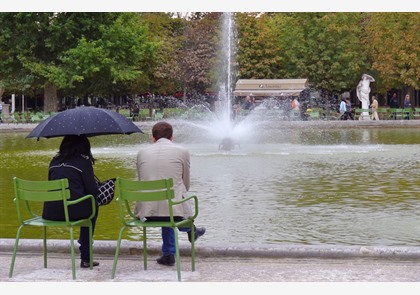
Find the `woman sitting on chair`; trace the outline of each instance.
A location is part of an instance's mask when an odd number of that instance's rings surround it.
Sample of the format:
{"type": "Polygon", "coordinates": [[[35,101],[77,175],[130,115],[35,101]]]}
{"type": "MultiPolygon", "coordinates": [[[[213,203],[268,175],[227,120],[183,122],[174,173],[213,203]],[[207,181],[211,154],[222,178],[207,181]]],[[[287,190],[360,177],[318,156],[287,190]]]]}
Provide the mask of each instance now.
{"type": "MultiPolygon", "coordinates": [[[[91,194],[96,198],[99,192],[97,183],[94,176],[93,166],[95,161],[91,153],[91,149],[89,141],[87,137],[83,135],[79,136],[75,135],[66,135],[63,139],[58,153],[51,160],[49,167],[48,179],[53,180],[67,178],[69,182],[70,200],[76,200],[86,195],[91,194]]],[[[60,221],[65,220],[63,202],[60,201],[44,202],[43,215],[44,219],[60,221]]],[[[81,267],[86,268],[90,267],[89,234],[89,227],[81,227],[78,241],[80,245],[79,249],[81,253],[81,267]]],[[[89,199],[69,207],[69,220],[76,220],[83,219],[90,216],[92,212],[92,204],[89,199]]],[[[94,230],[98,212],[98,205],[96,205],[96,214],[92,220],[92,228],[94,230]]],[[[98,266],[99,262],[94,261],[92,266],[98,266]]]]}

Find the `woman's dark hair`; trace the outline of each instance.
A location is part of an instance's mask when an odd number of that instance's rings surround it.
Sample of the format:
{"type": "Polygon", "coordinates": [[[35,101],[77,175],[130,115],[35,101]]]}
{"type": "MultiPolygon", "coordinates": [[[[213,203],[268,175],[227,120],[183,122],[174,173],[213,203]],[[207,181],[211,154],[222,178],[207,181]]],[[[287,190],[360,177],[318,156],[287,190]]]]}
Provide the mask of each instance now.
{"type": "Polygon", "coordinates": [[[161,138],[171,139],[171,138],[173,135],[173,130],[172,125],[166,122],[159,122],[155,124],[152,129],[152,134],[156,141],[160,139],[161,138]]]}
{"type": "Polygon", "coordinates": [[[90,158],[94,165],[95,161],[91,152],[91,147],[88,138],[84,135],[76,136],[78,135],[66,135],[63,139],[60,146],[59,151],[55,157],[56,157],[63,161],[74,158],[82,155],[86,156],[90,158]]]}

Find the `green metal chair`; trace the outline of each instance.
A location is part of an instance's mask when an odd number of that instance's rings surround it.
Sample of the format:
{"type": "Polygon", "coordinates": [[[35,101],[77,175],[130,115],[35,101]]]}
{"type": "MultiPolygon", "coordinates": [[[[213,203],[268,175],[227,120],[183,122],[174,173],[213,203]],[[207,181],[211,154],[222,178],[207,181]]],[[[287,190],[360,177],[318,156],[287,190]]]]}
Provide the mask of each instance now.
{"type": "Polygon", "coordinates": [[[415,108],[414,112],[413,113],[413,119],[420,119],[420,108],[415,108]]]}
{"type": "Polygon", "coordinates": [[[388,109],[386,108],[378,108],[377,110],[378,116],[380,120],[384,120],[387,119],[388,109]]]}
{"type": "Polygon", "coordinates": [[[403,109],[402,110],[402,119],[406,120],[410,120],[414,118],[413,113],[414,113],[412,108],[405,108],[403,109]]]}
{"type": "Polygon", "coordinates": [[[369,109],[356,108],[355,110],[354,119],[357,120],[361,119],[362,118],[363,120],[363,116],[370,118],[371,110],[369,109]]]}
{"type": "MultiPolygon", "coordinates": [[[[175,237],[175,241],[176,251],[175,256],[178,281],[181,281],[180,256],[179,250],[178,233],[177,227],[191,227],[191,236],[194,237],[195,233],[194,221],[198,214],[198,198],[195,196],[191,196],[178,201],[174,201],[173,178],[166,179],[147,181],[130,180],[121,178],[117,178],[115,186],[115,191],[119,206],[120,218],[123,225],[120,230],[119,233],[112,271],[112,279],[114,279],[115,275],[123,232],[130,227],[137,227],[142,228],[143,236],[143,248],[144,270],[147,270],[147,228],[152,228],[169,227],[173,229],[175,237]],[[145,202],[162,201],[167,199],[169,212],[169,221],[141,221],[133,212],[132,207],[134,202],[145,202]],[[173,211],[173,206],[189,201],[194,199],[194,215],[181,221],[174,220],[173,211]]],[[[191,265],[192,271],[195,271],[195,252],[194,239],[191,239],[191,265]]]]}
{"type": "Polygon", "coordinates": [[[391,120],[402,120],[403,118],[403,110],[398,108],[390,108],[389,110],[389,114],[388,119],[391,120]]]}
{"type": "Polygon", "coordinates": [[[95,198],[91,195],[87,195],[74,201],[70,201],[70,192],[68,188],[68,180],[64,179],[47,181],[40,181],[26,180],[15,177],[13,178],[15,195],[14,201],[16,205],[17,217],[20,225],[17,231],[16,237],[10,269],[9,276],[11,278],[13,274],[15,260],[20,238],[21,230],[25,227],[42,227],[43,231],[43,244],[44,268],[47,268],[47,227],[67,227],[70,232],[70,240],[72,264],[72,273],[73,279],[76,279],[75,266],[74,241],[74,227],[89,227],[90,239],[90,269],[93,269],[92,240],[92,226],[91,219],[96,215],[95,198]],[[64,207],[65,221],[54,221],[43,219],[36,211],[36,203],[43,203],[49,201],[63,201],[64,207]],[[91,215],[86,219],[74,221],[69,220],[68,208],[73,205],[91,198],[93,211],[91,215]]]}
{"type": "Polygon", "coordinates": [[[309,113],[310,120],[319,120],[320,118],[319,112],[317,111],[313,111],[309,113]]]}

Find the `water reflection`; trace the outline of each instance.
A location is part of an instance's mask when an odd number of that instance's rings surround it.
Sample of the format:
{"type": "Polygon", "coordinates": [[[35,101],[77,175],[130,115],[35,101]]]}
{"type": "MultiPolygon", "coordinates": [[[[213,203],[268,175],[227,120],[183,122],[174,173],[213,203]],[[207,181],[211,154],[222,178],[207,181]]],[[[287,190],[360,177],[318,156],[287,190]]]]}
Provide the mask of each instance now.
{"type": "MultiPolygon", "coordinates": [[[[294,130],[280,129],[252,133],[242,140],[240,149],[229,152],[218,151],[218,142],[186,127],[176,130],[176,140],[190,149],[192,176],[191,193],[200,196],[200,213],[196,223],[207,226],[207,232],[203,239],[214,242],[253,243],[318,244],[407,246],[417,246],[420,241],[420,205],[418,193],[420,189],[420,140],[419,129],[412,128],[403,132],[399,129],[337,129],[333,130],[309,129],[294,130]]],[[[11,177],[16,176],[34,178],[46,178],[49,159],[57,150],[60,140],[42,140],[38,142],[23,139],[25,134],[0,134],[1,141],[0,148],[2,155],[0,184],[2,188],[0,213],[2,228],[1,237],[13,238],[16,232],[15,212],[11,198],[12,194],[11,177]]],[[[149,135],[143,135],[117,136],[92,138],[93,155],[98,159],[95,169],[100,179],[117,175],[136,179],[135,160],[137,151],[144,145],[149,144],[149,135]]],[[[95,239],[116,239],[120,225],[117,210],[117,203],[101,208],[95,239]]],[[[130,230],[124,238],[138,240],[141,235],[140,231],[130,230]]],[[[151,238],[160,239],[160,232],[156,231],[151,238]]]]}

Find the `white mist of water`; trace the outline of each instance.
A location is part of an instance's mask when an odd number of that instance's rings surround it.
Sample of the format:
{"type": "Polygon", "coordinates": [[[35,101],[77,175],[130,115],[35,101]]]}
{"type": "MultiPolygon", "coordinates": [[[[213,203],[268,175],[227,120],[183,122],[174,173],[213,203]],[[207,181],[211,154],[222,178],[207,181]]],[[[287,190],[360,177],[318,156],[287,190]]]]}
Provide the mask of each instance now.
{"type": "MultiPolygon", "coordinates": [[[[235,84],[236,70],[236,29],[234,13],[226,12],[222,16],[221,22],[220,41],[221,39],[219,55],[221,68],[219,71],[218,99],[216,102],[215,112],[210,115],[204,122],[189,120],[186,124],[196,128],[201,132],[205,132],[206,137],[219,141],[225,138],[229,138],[238,143],[244,138],[249,136],[250,132],[256,126],[249,120],[234,121],[232,118],[233,93],[235,84]]],[[[208,110],[209,114],[212,111],[208,110]]]]}

